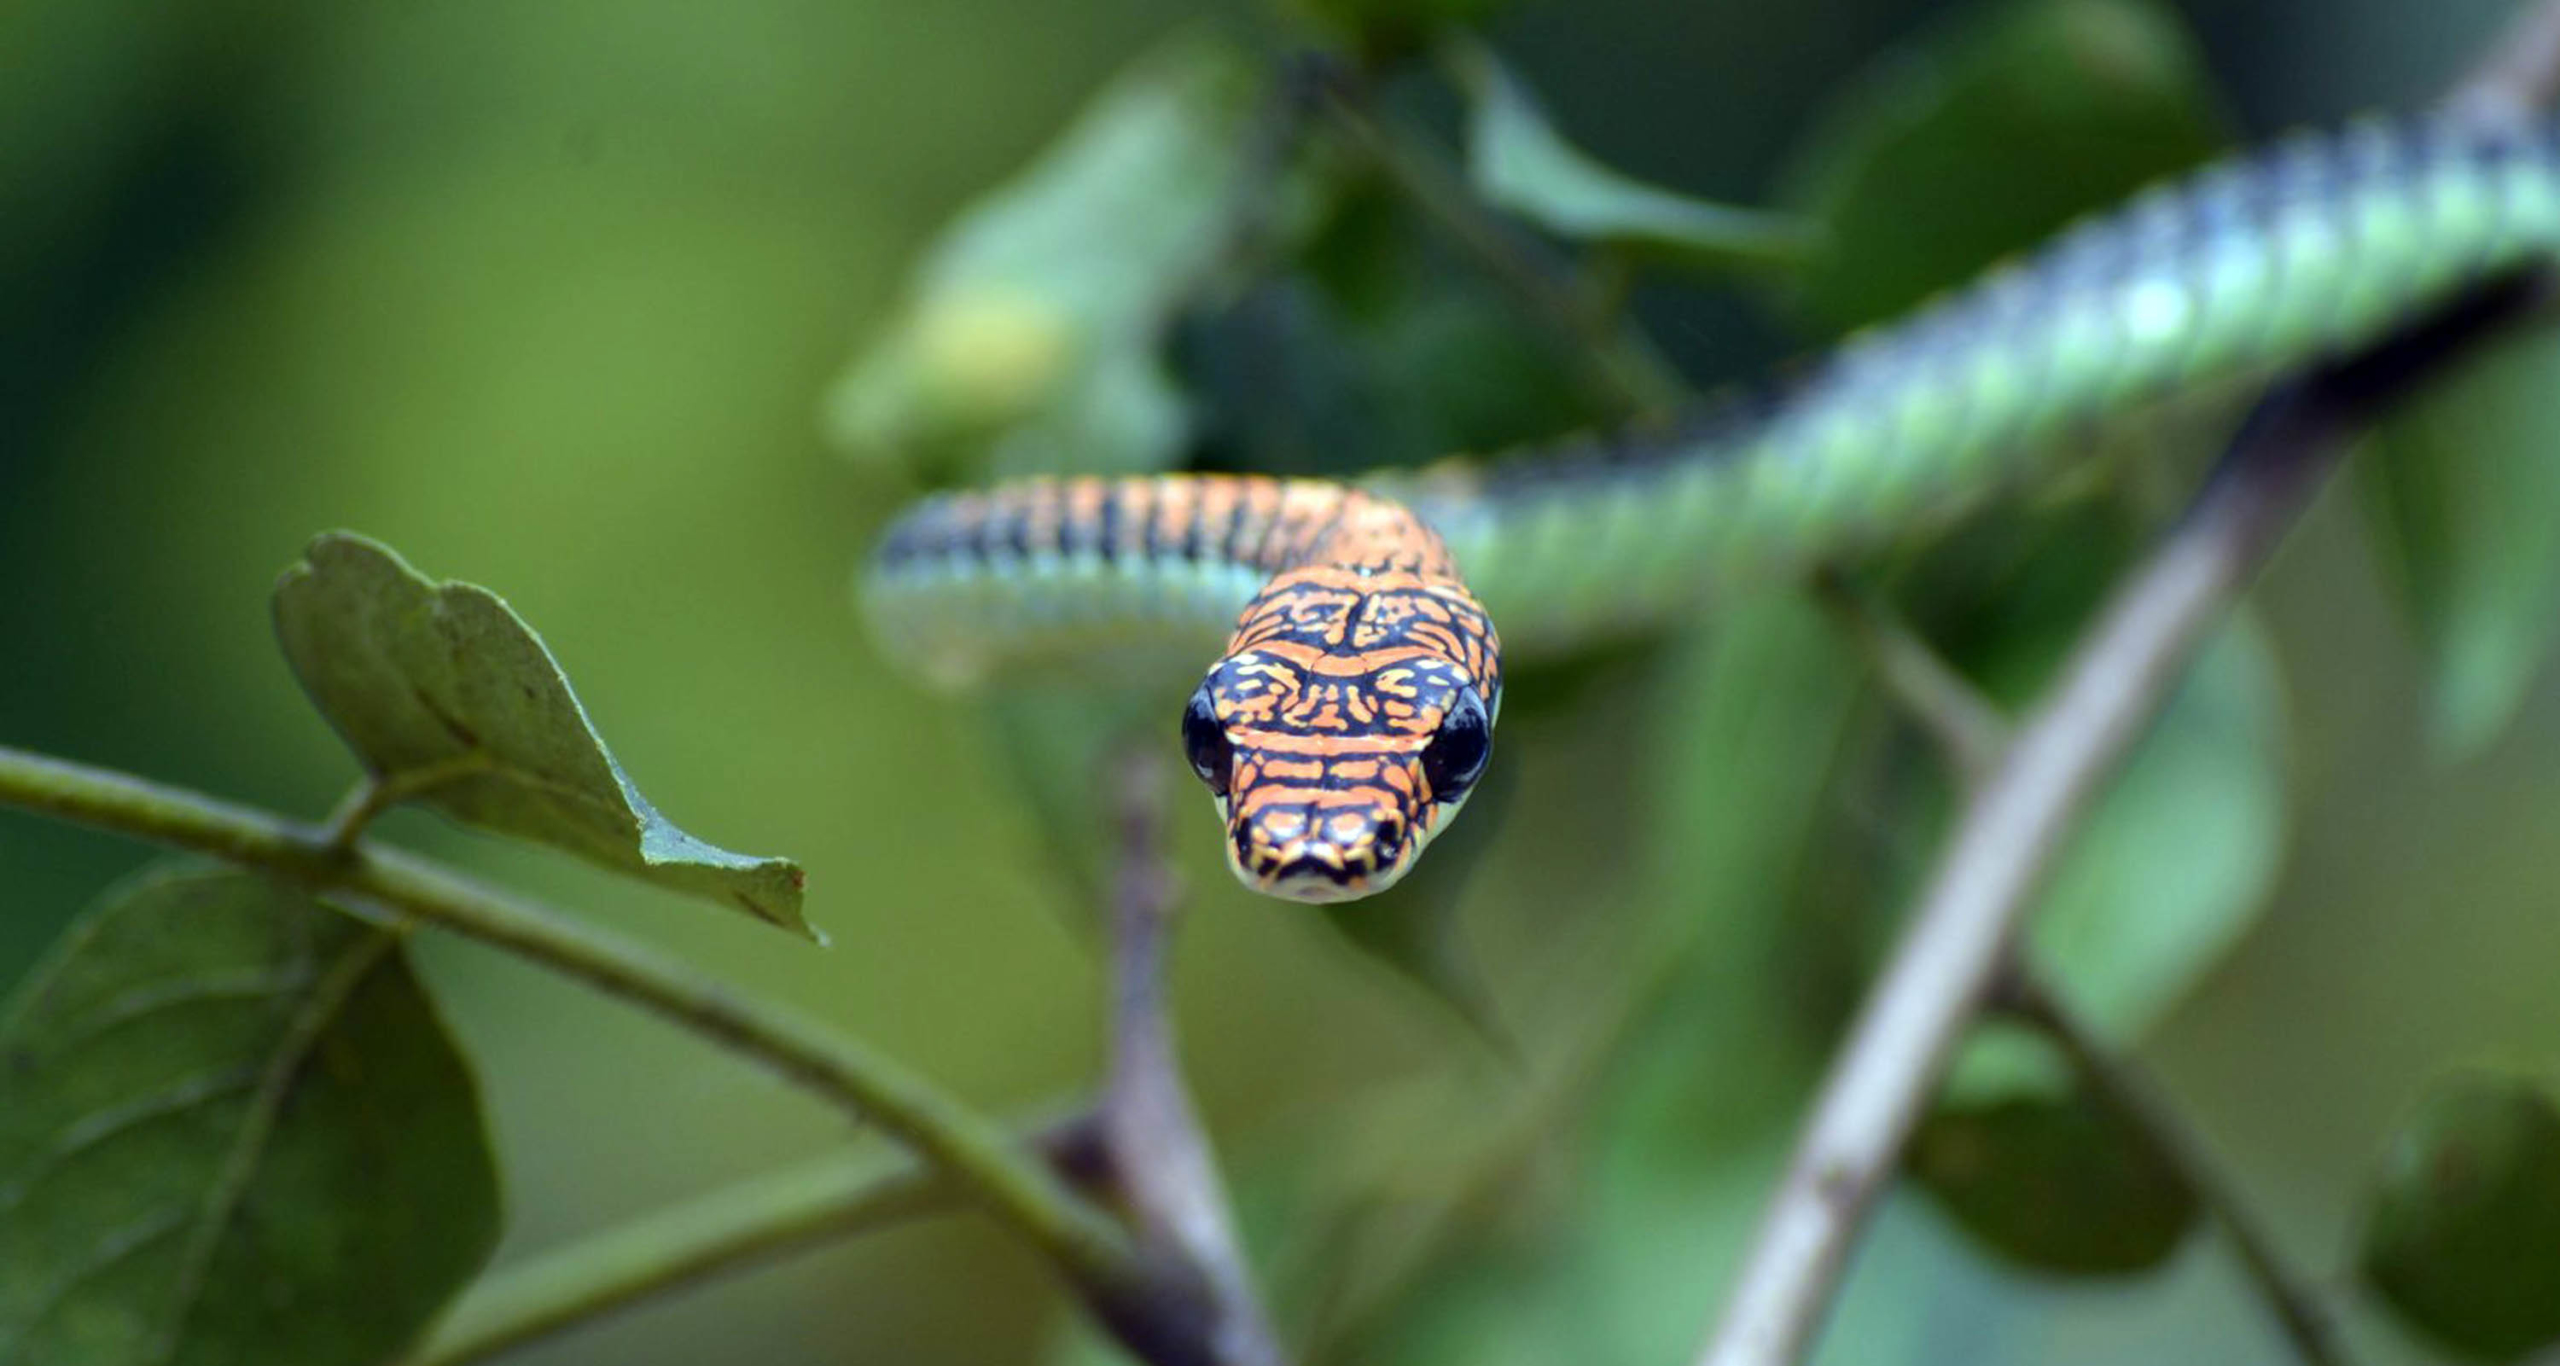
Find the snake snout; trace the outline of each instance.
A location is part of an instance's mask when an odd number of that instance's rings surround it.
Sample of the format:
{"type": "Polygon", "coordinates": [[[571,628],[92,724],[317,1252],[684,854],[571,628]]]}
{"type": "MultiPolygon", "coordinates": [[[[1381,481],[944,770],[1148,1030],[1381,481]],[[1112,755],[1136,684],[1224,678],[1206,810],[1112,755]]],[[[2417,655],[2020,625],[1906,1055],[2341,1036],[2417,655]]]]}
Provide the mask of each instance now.
{"type": "Polygon", "coordinates": [[[1236,822],[1230,843],[1231,862],[1241,880],[1257,891],[1295,901],[1319,903],[1342,901],[1374,894],[1399,878],[1410,860],[1407,823],[1394,812],[1292,805],[1249,812],[1236,822]]]}

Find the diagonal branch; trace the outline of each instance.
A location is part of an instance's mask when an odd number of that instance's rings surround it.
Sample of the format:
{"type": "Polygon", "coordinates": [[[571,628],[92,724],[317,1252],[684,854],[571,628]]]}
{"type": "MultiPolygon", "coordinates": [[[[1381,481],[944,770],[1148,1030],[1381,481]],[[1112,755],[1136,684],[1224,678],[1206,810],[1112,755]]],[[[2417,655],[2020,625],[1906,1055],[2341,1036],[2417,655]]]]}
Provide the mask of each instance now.
{"type": "MultiPolygon", "coordinates": [[[[857,1153],[839,1153],[759,1175],[623,1223],[492,1273],[470,1288],[404,1366],[463,1366],[587,1323],[634,1304],[805,1250],[961,1207],[962,1193],[947,1176],[857,1153]]],[[[1071,1181],[1082,1186],[1098,1167],[1097,1139],[1090,1116],[1075,1116],[1031,1134],[1027,1144],[1071,1181]]]]}
{"type": "MultiPolygon", "coordinates": [[[[2368,351],[2283,386],[2263,401],[2180,526],[2123,585],[2082,638],[2048,697],[2025,719],[1999,767],[1972,795],[1899,946],[1849,1032],[1745,1259],[1699,1366],[1778,1366],[1801,1358],[1823,1318],[1867,1211],[1890,1178],[1911,1128],[2010,954],[2032,896],[2088,801],[2163,701],[2206,630],[2233,602],[2373,412],[2440,369],[2544,292],[2540,278],[2496,284],[2368,351]]],[[[2543,0],[2456,92],[2457,108],[2518,110],[2547,104],[2560,77],[2560,0],[2543,0]]]]}

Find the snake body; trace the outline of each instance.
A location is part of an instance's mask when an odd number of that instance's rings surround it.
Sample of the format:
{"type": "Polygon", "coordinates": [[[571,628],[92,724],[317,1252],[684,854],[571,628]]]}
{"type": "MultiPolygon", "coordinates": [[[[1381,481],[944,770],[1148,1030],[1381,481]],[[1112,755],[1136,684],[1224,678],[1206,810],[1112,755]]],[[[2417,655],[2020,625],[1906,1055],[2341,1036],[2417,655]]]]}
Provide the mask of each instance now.
{"type": "Polygon", "coordinates": [[[1728,408],[1602,457],[1577,450],[1379,476],[1356,487],[1320,481],[1210,475],[1030,480],[926,499],[893,525],[864,580],[866,605],[890,653],[949,683],[1065,660],[1120,659],[1153,670],[1170,649],[1201,657],[1223,630],[1229,641],[1184,715],[1185,747],[1226,816],[1230,861],[1250,887],[1305,901],[1367,895],[1395,881],[1462,800],[1481,765],[1500,691],[1495,619],[1515,651],[1542,651],[1691,612],[1715,589],[1856,552],[1937,524],[2094,446],[2100,425],[2175,396],[2250,383],[2369,343],[2484,284],[2560,258],[2560,140],[2550,128],[2436,118],[2303,136],[2149,192],[1897,324],[1853,337],[1772,402],[1728,408]]]}

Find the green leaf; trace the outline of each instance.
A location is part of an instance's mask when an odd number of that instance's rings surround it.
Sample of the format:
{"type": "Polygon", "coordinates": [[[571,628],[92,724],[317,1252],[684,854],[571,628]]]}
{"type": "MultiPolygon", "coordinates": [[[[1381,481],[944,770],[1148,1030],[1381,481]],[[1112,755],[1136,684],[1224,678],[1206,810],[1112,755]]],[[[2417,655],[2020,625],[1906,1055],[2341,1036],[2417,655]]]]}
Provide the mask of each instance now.
{"type": "MultiPolygon", "coordinates": [[[[2270,647],[2252,618],[2242,615],[2207,646],[2155,725],[2076,834],[2026,938],[2029,962],[2096,1035],[2125,1046],[2140,1038],[2248,930],[2272,886],[2283,834],[2282,695],[2270,647]]],[[[2089,1094],[2054,1045],[2024,1025],[1992,1020],[1972,1032],[1912,1149],[1909,1167],[1961,1226],[2011,1262],[2064,1274],[2120,1274],[2149,1269],[2168,1256],[2195,1215],[2193,1195],[2131,1117],[2089,1094]]]]}
{"type": "MultiPolygon", "coordinates": [[[[2074,836],[2027,931],[2027,959],[2095,1034],[2118,1045],[2132,1046],[2248,931],[2272,890],[2284,837],[2283,694],[2271,647],[2256,619],[2243,613],[2209,643],[2155,724],[2074,836]]],[[[2069,1071],[2040,1039],[2023,1029],[1983,1028],[1968,1039],[1941,1093],[1945,1103],[1971,1107],[2012,1100],[2066,1101],[2072,1090],[2069,1071]]]]}
{"type": "Polygon", "coordinates": [[[403,1348],[485,1261],[499,1233],[499,1192],[471,1076],[409,968],[397,935],[341,915],[253,875],[223,871],[156,871],[109,893],[81,919],[0,1013],[0,1362],[10,1366],[213,1366],[217,1363],[328,1366],[378,1362],[403,1348]]]}
{"type": "Polygon", "coordinates": [[[1215,274],[1235,237],[1261,83],[1253,63],[1229,46],[1194,36],[1161,47],[1120,74],[1039,160],[965,211],[931,250],[908,287],[908,300],[844,373],[829,401],[830,430],[850,454],[954,478],[1047,471],[1106,472],[1156,470],[1173,462],[1189,432],[1189,412],[1159,355],[1169,319],[1215,274]]]}
{"type": "Polygon", "coordinates": [[[2560,539],[2549,534],[2550,508],[2560,504],[2560,462],[2551,458],[2554,435],[2560,433],[2560,333],[2544,328],[2517,333],[2415,396],[2386,421],[2376,457],[2364,466],[2368,509],[2392,556],[2434,674],[2434,734],[2444,751],[2474,753],[2503,731],[2547,657],[2560,616],[2560,539]]]}
{"type": "Polygon", "coordinates": [[[2253,618],[2242,614],[2207,644],[2153,727],[2075,835],[2029,928],[2028,956],[2095,1032],[2114,1041],[2138,1040],[2248,930],[2272,889],[2284,838],[2284,703],[2273,650],[2253,618]]]}
{"type": "Polygon", "coordinates": [[[1907,1169],[1927,1187],[1951,1216],[1986,1247],[2023,1266],[2060,1274],[2119,1275],[2155,1268],[2174,1251],[2200,1214],[2196,1197],[2177,1169],[2129,1117],[2083,1088],[2056,1097],[2022,1096],[1939,1107],[1917,1129],[1907,1154],[1907,1169]]]}
{"type": "Polygon", "coordinates": [[[320,535],[277,585],[272,609],[282,649],[308,694],[378,782],[399,799],[422,801],[465,823],[548,844],[652,882],[720,902],[814,939],[801,913],[802,871],[788,860],[747,857],[707,844],[669,823],[639,792],[605,748],[558,665],[533,631],[498,596],[472,584],[428,580],[380,543],[345,532],[320,535]]]}
{"type": "Polygon", "coordinates": [[[1184,319],[1175,350],[1184,384],[1200,411],[1201,456],[1215,467],[1344,478],[1443,458],[1452,450],[1496,450],[1590,425],[1616,412],[1617,394],[1592,389],[1586,369],[1548,326],[1531,317],[1480,270],[1451,261],[1410,199],[1374,181],[1344,187],[1321,225],[1309,231],[1295,267],[1194,309],[1184,319]]]}
{"type": "Polygon", "coordinates": [[[2365,1280],[2413,1324],[2466,1355],[2508,1361],[2560,1341],[2560,1113],[2548,1089],[2525,1078],[2479,1073],[2444,1081],[2400,1126],[2383,1158],[2363,1235],[2360,1263],[2365,1280]]]}
{"type": "Polygon", "coordinates": [[[1482,43],[1460,43],[1452,46],[1452,59],[1472,103],[1468,137],[1468,167],[1475,189],[1486,201],[1564,238],[1616,245],[1682,265],[1710,271],[1793,265],[1805,260],[1813,246],[1810,225],[1789,216],[1714,203],[1643,182],[1601,163],[1567,141],[1554,127],[1532,92],[1482,43]]]}
{"type": "Polygon", "coordinates": [[[2016,0],[1962,15],[1854,82],[1796,156],[1789,197],[1821,227],[1818,255],[1802,276],[1801,304],[1823,325],[1844,329],[1888,316],[2043,238],[2072,218],[2208,157],[2224,140],[2210,80],[2195,43],[2169,9],[2143,0],[2016,0]]]}

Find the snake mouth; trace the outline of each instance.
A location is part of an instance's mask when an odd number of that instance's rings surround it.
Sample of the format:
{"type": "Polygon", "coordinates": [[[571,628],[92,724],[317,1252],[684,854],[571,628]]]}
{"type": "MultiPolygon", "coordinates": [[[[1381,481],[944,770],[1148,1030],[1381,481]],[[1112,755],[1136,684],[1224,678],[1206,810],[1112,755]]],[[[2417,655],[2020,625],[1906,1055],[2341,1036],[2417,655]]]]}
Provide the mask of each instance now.
{"type": "Polygon", "coordinates": [[[1281,841],[1269,840],[1266,832],[1249,823],[1233,830],[1227,843],[1228,862],[1242,883],[1260,893],[1296,902],[1316,904],[1338,903],[1372,895],[1395,883],[1412,861],[1399,839],[1401,829],[1392,823],[1350,843],[1300,835],[1281,841]]]}
{"type": "Polygon", "coordinates": [[[1381,871],[1365,867],[1341,867],[1317,857],[1301,857],[1251,871],[1238,868],[1247,885],[1267,895],[1307,904],[1328,904],[1354,900],[1374,894],[1394,882],[1401,871],[1400,864],[1381,871]]]}

